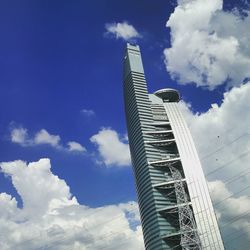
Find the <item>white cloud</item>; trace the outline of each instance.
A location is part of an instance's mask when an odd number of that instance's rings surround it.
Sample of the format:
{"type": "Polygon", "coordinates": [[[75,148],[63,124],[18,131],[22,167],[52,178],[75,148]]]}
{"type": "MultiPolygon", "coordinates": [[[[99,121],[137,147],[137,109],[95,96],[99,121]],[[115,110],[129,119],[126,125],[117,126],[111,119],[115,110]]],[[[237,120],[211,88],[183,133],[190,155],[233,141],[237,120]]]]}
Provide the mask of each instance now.
{"type": "Polygon", "coordinates": [[[13,218],[18,210],[17,207],[17,202],[15,198],[5,193],[0,193],[0,218],[3,218],[8,220],[9,218],[13,218]]]}
{"type": "Polygon", "coordinates": [[[183,1],[179,0],[177,6],[167,22],[167,27],[171,28],[171,47],[164,50],[166,67],[172,78],[177,79],[182,84],[194,83],[198,86],[205,86],[211,89],[226,82],[228,86],[236,86],[243,82],[245,79],[250,77],[250,45],[249,47],[250,34],[249,30],[250,22],[249,11],[244,11],[248,15],[244,18],[235,10],[231,12],[226,12],[222,10],[223,0],[187,0],[183,1]]]}
{"type": "Polygon", "coordinates": [[[53,135],[49,133],[45,129],[41,129],[38,133],[37,132],[34,138],[34,143],[37,144],[48,144],[52,146],[53,147],[59,147],[60,145],[60,141],[61,139],[59,135],[53,135]]]}
{"type": "Polygon", "coordinates": [[[19,128],[15,128],[11,130],[11,140],[12,142],[24,145],[27,145],[29,143],[28,138],[27,129],[25,129],[21,127],[19,128]]]}
{"type": "Polygon", "coordinates": [[[82,109],[81,112],[82,114],[88,117],[96,116],[95,115],[95,114],[94,110],[88,109],[82,109]]]}
{"type": "Polygon", "coordinates": [[[1,163],[1,168],[2,172],[8,175],[12,178],[12,182],[19,194],[22,198],[23,204],[23,208],[22,213],[23,217],[34,217],[34,219],[38,219],[45,214],[48,210],[52,212],[54,204],[58,206],[63,205],[69,205],[76,204],[76,199],[71,197],[71,195],[69,192],[69,188],[63,180],[61,180],[56,176],[51,173],[50,168],[51,168],[49,159],[41,159],[40,161],[31,163],[28,165],[22,161],[16,161],[9,163],[1,163]]]}
{"type": "Polygon", "coordinates": [[[217,207],[215,206],[216,211],[219,216],[221,222],[221,226],[227,227],[225,231],[229,228],[236,230],[243,231],[250,240],[250,233],[249,229],[250,225],[250,217],[249,213],[250,201],[249,195],[242,195],[238,197],[234,197],[232,192],[229,191],[225,184],[221,181],[215,181],[209,182],[209,187],[212,194],[214,203],[221,205],[217,207]],[[236,218],[233,222],[229,227],[229,223],[232,218],[236,218]],[[223,200],[224,199],[223,203],[219,203],[223,200]],[[241,216],[245,214],[247,216],[241,216]]]}
{"type": "Polygon", "coordinates": [[[34,137],[30,136],[27,129],[25,128],[20,127],[18,128],[13,128],[10,132],[11,141],[18,144],[22,146],[35,146],[45,144],[49,145],[54,148],[71,152],[87,152],[86,148],[79,143],[75,141],[70,141],[67,143],[67,147],[62,145],[61,142],[61,136],[57,135],[50,134],[47,130],[43,129],[42,129],[35,134],[34,137]]]}
{"type": "Polygon", "coordinates": [[[10,176],[13,184],[23,201],[23,208],[18,208],[16,199],[5,193],[0,193],[0,218],[1,222],[0,233],[1,237],[0,246],[1,250],[14,249],[20,250],[23,249],[30,250],[47,248],[57,250],[62,250],[67,249],[78,250],[91,249],[96,250],[108,248],[112,250],[119,249],[123,250],[132,249],[144,249],[143,246],[141,228],[138,224],[138,211],[137,204],[133,202],[94,208],[79,204],[76,198],[72,196],[66,183],[57,176],[52,173],[49,159],[41,159],[40,161],[27,164],[21,161],[17,161],[5,163],[0,163],[1,169],[4,174],[10,176]]]}
{"type": "MultiPolygon", "coordinates": [[[[210,186],[212,199],[214,200],[216,211],[220,218],[221,224],[229,223],[232,218],[236,217],[248,210],[250,205],[250,189],[246,189],[250,182],[249,161],[250,163],[250,118],[249,114],[250,106],[249,100],[250,90],[250,82],[234,88],[224,94],[224,98],[221,105],[213,104],[211,108],[206,112],[201,114],[193,114],[190,110],[190,106],[183,102],[179,103],[182,111],[190,127],[191,132],[195,142],[210,186]]],[[[243,233],[248,231],[248,237],[250,238],[249,228],[250,222],[250,214],[238,219],[235,223],[229,224],[223,228],[224,235],[228,235],[229,231],[236,230],[243,233]]]]}
{"type": "Polygon", "coordinates": [[[120,139],[118,134],[116,131],[109,128],[103,128],[97,133],[99,134],[94,135],[90,138],[91,142],[96,144],[98,148],[99,153],[103,162],[104,162],[106,166],[117,166],[119,167],[124,166],[128,166],[131,164],[130,159],[130,155],[128,143],[123,141],[120,139]]]}
{"type": "Polygon", "coordinates": [[[71,151],[82,152],[86,152],[86,148],[84,147],[79,143],[74,141],[71,141],[67,143],[68,147],[68,150],[71,151]]]}
{"type": "Polygon", "coordinates": [[[105,25],[105,27],[108,35],[109,34],[115,35],[116,39],[121,38],[126,41],[128,41],[132,39],[138,38],[142,37],[141,36],[135,28],[131,25],[126,22],[119,23],[119,22],[117,23],[109,23],[105,25]]]}
{"type": "MultiPolygon", "coordinates": [[[[250,151],[250,118],[249,114],[250,106],[248,99],[250,94],[250,82],[235,88],[223,94],[225,95],[221,105],[213,104],[211,108],[206,113],[198,114],[193,114],[184,102],[181,103],[181,107],[186,119],[190,126],[191,131],[199,151],[204,164],[205,170],[208,173],[212,171],[216,166],[225,164],[245,152],[250,151]]],[[[239,165],[236,169],[234,163],[226,169],[228,171],[217,171],[216,174],[218,178],[223,178],[228,179],[236,171],[245,170],[249,157],[248,153],[245,157],[241,157],[237,163],[239,165]]]]}

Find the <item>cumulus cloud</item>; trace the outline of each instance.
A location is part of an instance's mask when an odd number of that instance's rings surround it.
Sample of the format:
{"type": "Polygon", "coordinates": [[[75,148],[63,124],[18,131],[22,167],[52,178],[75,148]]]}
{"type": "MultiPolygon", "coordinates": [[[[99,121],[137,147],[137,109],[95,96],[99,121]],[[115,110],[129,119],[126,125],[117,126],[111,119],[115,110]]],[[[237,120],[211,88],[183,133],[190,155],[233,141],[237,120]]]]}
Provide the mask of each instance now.
{"type": "MultiPolygon", "coordinates": [[[[219,180],[209,182],[210,193],[211,192],[213,196],[213,200],[215,204],[215,208],[221,222],[222,231],[224,231],[226,236],[229,234],[227,233],[234,230],[236,231],[240,231],[245,234],[246,238],[250,239],[250,233],[249,229],[250,225],[250,213],[249,209],[250,205],[250,199],[248,194],[239,196],[240,197],[235,197],[233,192],[229,190],[225,183],[219,180]]],[[[225,241],[229,238],[225,237],[225,241]]]]}
{"type": "Polygon", "coordinates": [[[166,67],[172,78],[177,80],[182,84],[194,83],[198,86],[204,86],[212,89],[226,82],[228,86],[237,86],[250,77],[250,48],[249,44],[250,36],[249,28],[250,24],[250,20],[249,11],[245,11],[243,18],[242,13],[235,9],[231,12],[222,10],[223,0],[179,0],[177,6],[167,22],[167,27],[171,28],[171,47],[164,50],[166,67]]]}
{"type": "Polygon", "coordinates": [[[88,109],[83,109],[79,112],[82,112],[80,113],[86,116],[89,117],[95,116],[95,114],[94,110],[88,109]]]}
{"type": "Polygon", "coordinates": [[[124,166],[128,166],[131,164],[130,160],[130,156],[129,147],[126,139],[122,140],[116,131],[109,128],[102,128],[97,134],[92,136],[89,140],[93,143],[98,147],[98,151],[100,155],[102,163],[103,161],[106,166],[116,166],[120,167],[124,166]]]}
{"type": "Polygon", "coordinates": [[[86,148],[84,147],[79,143],[74,141],[71,141],[67,143],[68,147],[68,150],[71,151],[82,152],[86,152],[86,148]]]}
{"type": "MultiPolygon", "coordinates": [[[[203,160],[206,174],[214,170],[216,166],[225,164],[230,161],[243,154],[246,153],[245,157],[242,156],[238,161],[239,167],[232,166],[227,168],[227,172],[223,170],[215,172],[218,178],[229,178],[234,171],[244,170],[246,168],[249,157],[248,152],[250,149],[250,118],[249,114],[250,105],[248,100],[250,93],[250,81],[249,83],[236,87],[225,93],[221,105],[213,104],[207,112],[199,114],[193,114],[189,106],[182,102],[180,106],[190,127],[193,136],[201,156],[203,160]]],[[[208,178],[212,178],[212,174],[210,174],[208,178]]]]}
{"type": "MultiPolygon", "coordinates": [[[[243,214],[244,216],[244,211],[249,210],[250,198],[250,191],[249,187],[250,179],[249,165],[250,157],[250,118],[249,114],[250,106],[249,102],[250,88],[250,81],[249,83],[233,88],[229,92],[224,93],[224,97],[221,105],[213,104],[207,112],[199,114],[193,114],[190,105],[183,102],[180,105],[182,112],[186,118],[199,153],[205,173],[207,177],[211,191],[211,195],[215,205],[216,210],[222,225],[229,222],[233,218],[243,214]]],[[[230,230],[238,230],[238,233],[248,232],[248,237],[250,238],[249,228],[250,218],[249,213],[238,220],[230,224],[223,228],[224,235],[228,235],[230,230]]]]}
{"type": "Polygon", "coordinates": [[[144,249],[143,245],[141,229],[139,225],[137,204],[133,202],[94,208],[79,204],[76,198],[71,194],[68,186],[65,181],[54,175],[51,171],[51,167],[49,159],[42,159],[37,162],[29,163],[18,161],[4,163],[0,163],[1,171],[6,175],[10,177],[14,186],[22,199],[23,207],[21,208],[17,206],[17,202],[15,198],[5,193],[0,193],[0,218],[1,222],[0,233],[1,237],[0,246],[1,250],[14,249],[20,250],[25,249],[29,250],[47,248],[56,250],[67,249],[78,250],[91,249],[95,250],[104,248],[125,250],[130,249],[144,249]]]}
{"type": "Polygon", "coordinates": [[[17,128],[12,128],[10,134],[11,141],[18,144],[22,146],[32,146],[41,145],[46,144],[44,145],[49,145],[54,148],[64,150],[71,152],[85,152],[86,148],[84,147],[79,143],[75,141],[70,141],[67,143],[67,147],[64,147],[61,142],[61,136],[57,135],[50,134],[47,130],[43,129],[42,129],[35,134],[34,137],[30,136],[26,128],[19,127],[17,128]]]}
{"type": "Polygon", "coordinates": [[[135,28],[131,25],[126,22],[119,23],[119,22],[117,23],[109,23],[105,25],[106,30],[106,34],[110,34],[115,36],[118,40],[120,38],[126,41],[129,41],[138,38],[142,37],[141,36],[135,28]]]}
{"type": "Polygon", "coordinates": [[[27,131],[27,129],[20,127],[18,128],[13,128],[11,131],[11,141],[15,143],[17,143],[25,146],[25,145],[29,144],[28,136],[27,131]]]}
{"type": "Polygon", "coordinates": [[[52,146],[53,147],[59,147],[61,138],[60,137],[59,135],[53,135],[49,133],[44,129],[41,130],[37,133],[36,134],[34,138],[34,143],[37,144],[48,144],[52,146]]]}

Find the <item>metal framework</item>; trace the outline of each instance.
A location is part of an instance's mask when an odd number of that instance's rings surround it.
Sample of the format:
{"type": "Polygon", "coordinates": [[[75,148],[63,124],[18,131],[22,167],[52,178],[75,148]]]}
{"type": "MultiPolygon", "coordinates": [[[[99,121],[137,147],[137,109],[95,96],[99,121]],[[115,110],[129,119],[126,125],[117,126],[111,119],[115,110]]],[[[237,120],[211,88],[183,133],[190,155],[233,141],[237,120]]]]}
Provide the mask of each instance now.
{"type": "MultiPolygon", "coordinates": [[[[184,250],[201,250],[202,247],[193,212],[191,207],[191,203],[185,187],[185,180],[182,175],[181,171],[178,169],[177,165],[180,165],[180,160],[177,147],[174,154],[166,154],[169,158],[158,160],[159,161],[150,162],[149,164],[155,167],[168,167],[171,177],[171,179],[163,183],[156,184],[154,187],[160,189],[166,190],[173,189],[168,194],[168,196],[175,194],[176,200],[176,204],[162,209],[157,212],[161,213],[165,217],[172,218],[176,218],[173,214],[177,214],[177,223],[175,224],[178,228],[179,231],[175,231],[164,236],[163,238],[167,241],[172,239],[176,237],[180,237],[180,241],[179,245],[173,247],[173,249],[180,247],[184,250]]],[[[147,133],[158,139],[145,142],[157,147],[165,148],[167,153],[167,148],[172,146],[175,141],[175,139],[166,140],[164,137],[160,138],[161,131],[157,130],[157,124],[156,127],[156,131],[151,131],[147,133]]],[[[155,118],[154,120],[158,122],[168,120],[167,115],[164,109],[158,106],[159,107],[152,107],[153,115],[155,118]]],[[[165,134],[173,131],[171,129],[163,132],[165,134]]]]}
{"type": "Polygon", "coordinates": [[[193,213],[190,207],[187,195],[185,190],[184,183],[180,181],[182,178],[180,171],[174,167],[170,166],[170,171],[174,180],[176,180],[175,184],[174,182],[176,198],[178,207],[179,223],[181,236],[181,240],[180,245],[182,246],[183,250],[198,250],[202,249],[200,240],[193,214],[193,213]],[[184,204],[183,206],[181,205],[184,204]]]}

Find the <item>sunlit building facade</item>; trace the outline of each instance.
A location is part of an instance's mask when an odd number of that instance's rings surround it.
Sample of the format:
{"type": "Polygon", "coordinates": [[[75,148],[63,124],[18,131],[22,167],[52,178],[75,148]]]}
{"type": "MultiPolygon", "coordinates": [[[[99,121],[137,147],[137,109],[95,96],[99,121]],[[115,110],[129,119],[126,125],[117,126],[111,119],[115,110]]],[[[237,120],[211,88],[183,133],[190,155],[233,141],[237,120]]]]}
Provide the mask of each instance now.
{"type": "Polygon", "coordinates": [[[127,44],[124,62],[124,95],[129,142],[133,167],[134,172],[144,238],[145,248],[149,250],[182,249],[188,250],[209,249],[223,250],[224,247],[204,175],[193,141],[188,128],[178,107],[179,93],[173,89],[162,89],[152,94],[148,93],[139,46],[127,44]]]}

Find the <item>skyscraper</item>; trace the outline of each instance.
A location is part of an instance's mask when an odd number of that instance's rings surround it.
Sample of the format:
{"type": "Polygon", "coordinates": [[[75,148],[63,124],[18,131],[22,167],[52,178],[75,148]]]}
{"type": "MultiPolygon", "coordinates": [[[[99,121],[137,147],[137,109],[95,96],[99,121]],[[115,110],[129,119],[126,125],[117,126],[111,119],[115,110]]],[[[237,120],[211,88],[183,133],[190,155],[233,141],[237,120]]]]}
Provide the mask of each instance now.
{"type": "Polygon", "coordinates": [[[128,44],[124,60],[124,93],[127,124],[132,163],[134,172],[145,245],[147,250],[180,249],[190,250],[207,249],[223,250],[224,248],[205,178],[201,166],[190,132],[178,108],[179,94],[175,89],[165,89],[159,90],[152,94],[148,93],[139,46],[128,44]]]}

